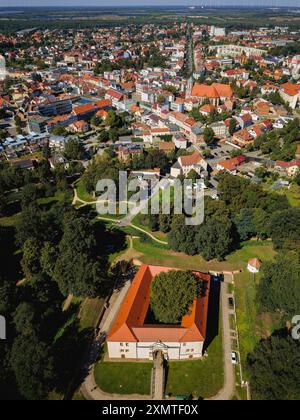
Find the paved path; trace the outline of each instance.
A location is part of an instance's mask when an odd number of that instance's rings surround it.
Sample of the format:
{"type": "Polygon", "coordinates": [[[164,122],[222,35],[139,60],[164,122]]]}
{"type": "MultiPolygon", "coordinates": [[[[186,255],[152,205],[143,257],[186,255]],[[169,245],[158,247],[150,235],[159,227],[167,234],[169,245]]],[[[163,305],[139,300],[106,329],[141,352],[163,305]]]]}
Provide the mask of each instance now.
{"type": "MultiPolygon", "coordinates": [[[[112,218],[99,216],[98,215],[97,219],[106,221],[114,223],[122,227],[130,226],[139,231],[150,237],[151,239],[160,244],[164,245],[168,245],[168,242],[160,240],[153,235],[149,232],[135,225],[132,221],[137,214],[139,214],[135,212],[131,212],[127,215],[125,215],[123,219],[117,220],[112,218]]],[[[90,205],[93,205],[98,203],[98,201],[94,201],[88,202],[81,199],[78,196],[76,188],[73,188],[74,194],[73,203],[71,204],[76,205],[77,202],[81,203],[80,208],[83,207],[90,205]]],[[[146,205],[151,197],[148,200],[144,201],[144,206],[146,205]]]]}
{"type": "Polygon", "coordinates": [[[154,400],[163,400],[164,398],[165,380],[164,361],[164,357],[162,353],[163,352],[157,352],[156,356],[155,357],[153,369],[153,378],[154,394],[153,396],[154,400]]]}
{"type": "Polygon", "coordinates": [[[94,365],[97,360],[100,350],[112,325],[114,320],[131,284],[128,280],[121,290],[115,290],[109,302],[109,307],[104,316],[100,324],[100,331],[94,342],[92,344],[89,350],[87,366],[86,367],[88,372],[81,387],[81,391],[84,397],[88,400],[142,400],[151,399],[150,395],[146,396],[141,395],[109,394],[102,391],[96,384],[94,374],[94,365]]]}
{"type": "Polygon", "coordinates": [[[145,234],[151,238],[151,239],[160,244],[164,245],[168,245],[168,242],[160,240],[153,235],[149,232],[137,226],[132,223],[128,226],[130,226],[139,231],[145,234]]]}
{"type": "Polygon", "coordinates": [[[229,294],[228,293],[228,278],[225,277],[225,281],[221,284],[221,299],[222,319],[223,329],[222,327],[223,335],[224,364],[224,371],[225,379],[223,388],[216,396],[211,398],[211,400],[230,400],[233,396],[235,389],[235,379],[234,368],[232,364],[231,355],[232,350],[231,347],[231,334],[228,301],[229,294]]]}

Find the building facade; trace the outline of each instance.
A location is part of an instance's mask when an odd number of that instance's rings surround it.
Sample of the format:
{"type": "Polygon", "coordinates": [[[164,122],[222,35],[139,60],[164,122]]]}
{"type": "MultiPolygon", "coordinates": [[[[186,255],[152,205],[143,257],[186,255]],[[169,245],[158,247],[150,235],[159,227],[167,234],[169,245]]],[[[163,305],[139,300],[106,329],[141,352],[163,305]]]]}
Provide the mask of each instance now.
{"type": "Polygon", "coordinates": [[[183,317],[180,325],[171,325],[153,324],[147,322],[147,316],[149,312],[150,302],[150,289],[153,278],[160,273],[173,270],[172,268],[143,265],[138,272],[129,290],[108,336],[108,354],[110,359],[143,359],[152,360],[156,351],[162,351],[166,359],[175,360],[179,360],[199,358],[203,357],[203,349],[206,336],[210,282],[210,275],[198,272],[193,273],[205,284],[205,291],[202,296],[195,299],[189,313],[183,317]]]}

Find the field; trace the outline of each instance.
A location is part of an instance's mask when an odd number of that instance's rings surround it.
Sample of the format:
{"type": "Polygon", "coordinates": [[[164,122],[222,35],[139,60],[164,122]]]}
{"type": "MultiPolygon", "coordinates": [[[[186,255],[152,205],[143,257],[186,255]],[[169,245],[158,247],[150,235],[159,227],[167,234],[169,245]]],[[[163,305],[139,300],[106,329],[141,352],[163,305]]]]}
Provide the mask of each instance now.
{"type": "Polygon", "coordinates": [[[192,396],[199,398],[209,398],[214,396],[222,389],[224,382],[223,351],[222,344],[222,336],[221,330],[208,349],[208,356],[206,360],[171,362],[168,363],[167,383],[166,393],[173,396],[180,395],[192,396]]]}
{"type": "Polygon", "coordinates": [[[172,267],[184,269],[193,269],[201,271],[231,271],[242,270],[246,268],[249,259],[256,257],[264,260],[268,258],[273,252],[272,244],[268,241],[264,242],[249,241],[244,243],[240,249],[227,257],[225,261],[221,262],[214,260],[207,262],[200,255],[190,256],[169,250],[166,246],[154,243],[152,240],[142,241],[137,238],[133,238],[134,248],[139,254],[144,254],[139,258],[142,262],[147,264],[171,266],[172,267]]]}
{"type": "Polygon", "coordinates": [[[122,394],[131,394],[150,395],[151,373],[152,367],[152,363],[134,363],[100,362],[95,367],[95,379],[97,384],[104,392],[122,394]]]}

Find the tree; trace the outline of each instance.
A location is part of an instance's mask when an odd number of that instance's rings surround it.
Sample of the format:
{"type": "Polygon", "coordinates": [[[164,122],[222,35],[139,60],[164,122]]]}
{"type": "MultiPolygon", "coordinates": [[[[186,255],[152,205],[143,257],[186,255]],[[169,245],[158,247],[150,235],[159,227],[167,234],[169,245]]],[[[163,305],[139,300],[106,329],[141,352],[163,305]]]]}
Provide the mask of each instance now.
{"type": "Polygon", "coordinates": [[[65,150],[64,153],[65,157],[69,160],[79,160],[83,159],[84,155],[84,149],[82,144],[79,139],[71,139],[69,140],[68,140],[65,146],[65,150]]]}
{"type": "Polygon", "coordinates": [[[171,271],[169,272],[160,274],[154,278],[151,284],[151,290],[150,305],[155,317],[159,322],[167,324],[177,324],[181,320],[183,316],[187,314],[197,294],[198,286],[198,281],[194,275],[190,272],[176,271],[171,271]]]}
{"type": "Polygon", "coordinates": [[[35,334],[29,335],[19,335],[15,340],[12,347],[10,360],[12,368],[15,374],[20,393],[28,400],[40,400],[45,398],[52,387],[55,379],[54,362],[49,349],[44,343],[39,341],[35,334]]]}
{"type": "Polygon", "coordinates": [[[25,185],[22,190],[21,201],[22,209],[24,209],[29,206],[33,204],[37,199],[39,195],[38,190],[38,188],[36,184],[28,183],[30,184],[25,185]]]}
{"type": "Polygon", "coordinates": [[[8,203],[5,195],[0,193],[0,217],[2,217],[6,215],[8,208],[8,203]]]}
{"type": "Polygon", "coordinates": [[[241,240],[245,241],[252,238],[256,233],[256,227],[254,223],[254,215],[252,209],[249,209],[245,208],[247,209],[242,209],[239,215],[234,218],[234,222],[241,240]]]}
{"type": "Polygon", "coordinates": [[[40,262],[43,272],[44,272],[51,277],[53,277],[54,273],[55,266],[56,260],[58,256],[58,251],[56,247],[52,244],[49,242],[45,242],[40,254],[40,262]]]}
{"type": "Polygon", "coordinates": [[[200,180],[200,176],[198,172],[197,172],[193,169],[188,173],[187,178],[188,179],[193,180],[191,181],[196,182],[199,178],[200,180]]]}
{"type": "Polygon", "coordinates": [[[0,279],[0,314],[5,315],[10,315],[14,309],[15,307],[16,293],[16,289],[15,285],[13,281],[5,280],[3,280],[1,276],[0,279]]]}
{"type": "Polygon", "coordinates": [[[210,218],[207,218],[203,225],[199,229],[196,235],[195,241],[198,251],[206,260],[210,260],[216,258],[221,261],[232,251],[234,243],[234,238],[233,225],[229,218],[225,217],[221,219],[214,217],[210,218]]]}
{"type": "Polygon", "coordinates": [[[280,336],[273,336],[266,340],[261,341],[255,348],[248,358],[248,366],[251,376],[251,388],[254,398],[260,400],[300,400],[300,366],[299,362],[300,342],[291,338],[288,332],[280,336]]]}
{"type": "Polygon", "coordinates": [[[300,276],[300,265],[298,252],[289,252],[287,253],[281,253],[277,255],[274,262],[265,262],[262,266],[262,278],[259,284],[257,294],[257,298],[259,305],[261,311],[270,311],[272,312],[279,311],[291,317],[299,313],[300,303],[300,284],[299,280],[300,276]]]}
{"type": "Polygon", "coordinates": [[[270,236],[270,216],[267,212],[262,209],[253,209],[253,221],[255,228],[256,233],[258,237],[262,240],[267,240],[270,236]]]}
{"type": "Polygon", "coordinates": [[[204,140],[207,144],[211,144],[214,140],[215,136],[214,130],[210,127],[206,127],[204,130],[204,140]]]}
{"type": "Polygon", "coordinates": [[[189,255],[193,255],[197,254],[198,248],[195,242],[195,228],[192,226],[187,226],[185,222],[185,215],[175,215],[172,220],[171,229],[168,235],[168,243],[171,249],[176,251],[183,252],[189,255]]]}
{"type": "Polygon", "coordinates": [[[159,230],[164,233],[168,233],[170,231],[171,227],[172,219],[171,215],[160,214],[159,217],[159,230]]]}
{"type": "Polygon", "coordinates": [[[99,142],[103,143],[107,143],[105,142],[109,141],[109,132],[105,130],[103,130],[99,133],[98,138],[99,142]]]}
{"type": "Polygon", "coordinates": [[[34,275],[39,273],[41,269],[40,264],[40,252],[41,246],[39,242],[35,239],[28,239],[25,243],[23,249],[23,257],[21,263],[24,274],[27,280],[28,280],[34,275]]]}
{"type": "Polygon", "coordinates": [[[272,216],[270,224],[271,230],[271,237],[273,241],[275,249],[297,249],[299,252],[300,240],[299,242],[300,234],[300,208],[291,208],[286,210],[277,212],[272,216]]]}
{"type": "Polygon", "coordinates": [[[75,217],[66,222],[62,239],[59,245],[59,252],[54,271],[54,277],[58,284],[62,294],[66,296],[71,293],[77,296],[88,296],[93,297],[98,296],[105,277],[101,263],[97,256],[96,249],[96,242],[92,227],[87,219],[80,217],[75,217]]]}
{"type": "Polygon", "coordinates": [[[29,303],[23,302],[21,303],[20,303],[15,311],[13,316],[13,320],[16,330],[18,334],[29,335],[33,333],[35,324],[34,326],[35,311],[33,305],[29,303]]]}
{"type": "Polygon", "coordinates": [[[231,119],[229,125],[229,133],[231,136],[235,133],[236,129],[236,121],[235,119],[231,119]]]}

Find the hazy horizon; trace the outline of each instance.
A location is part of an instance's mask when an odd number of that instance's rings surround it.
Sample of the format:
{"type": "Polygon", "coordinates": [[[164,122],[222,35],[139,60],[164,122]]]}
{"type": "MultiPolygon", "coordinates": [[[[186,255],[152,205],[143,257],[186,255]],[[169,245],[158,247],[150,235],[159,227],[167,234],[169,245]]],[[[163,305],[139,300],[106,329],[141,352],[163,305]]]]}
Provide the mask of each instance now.
{"type": "Polygon", "coordinates": [[[0,8],[19,7],[77,7],[81,6],[90,7],[111,7],[115,6],[116,7],[120,6],[127,7],[134,6],[132,7],[155,6],[210,6],[214,7],[223,6],[229,6],[256,7],[260,6],[279,7],[300,7],[300,0],[252,0],[250,5],[248,0],[138,0],[69,0],[64,0],[63,5],[61,1],[55,0],[2,0],[1,3],[0,8]]]}

